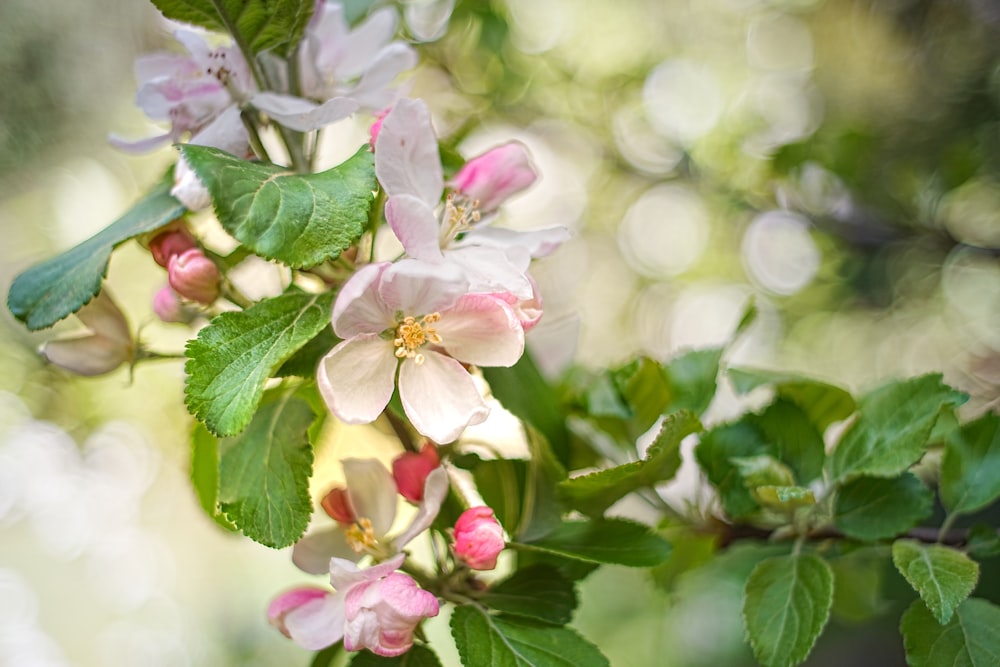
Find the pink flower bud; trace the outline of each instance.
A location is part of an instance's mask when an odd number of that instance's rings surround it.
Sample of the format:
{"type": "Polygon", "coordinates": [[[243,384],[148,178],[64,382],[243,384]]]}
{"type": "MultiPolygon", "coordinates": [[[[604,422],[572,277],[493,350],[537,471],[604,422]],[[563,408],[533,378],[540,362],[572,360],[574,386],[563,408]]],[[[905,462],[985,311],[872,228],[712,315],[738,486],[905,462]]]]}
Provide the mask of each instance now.
{"type": "Polygon", "coordinates": [[[41,354],[50,362],[79,375],[94,376],[111,372],[122,364],[132,360],[136,350],[124,315],[104,289],[77,313],[77,317],[87,326],[90,332],[80,336],[50,341],[43,346],[41,354]]]}
{"type": "Polygon", "coordinates": [[[440,459],[437,452],[437,448],[431,442],[426,442],[419,453],[411,452],[406,452],[395,458],[392,464],[392,472],[399,494],[414,504],[418,504],[423,500],[425,483],[429,473],[440,465],[440,459]]]}
{"type": "Polygon", "coordinates": [[[166,269],[171,258],[197,246],[195,240],[184,227],[178,227],[167,231],[156,236],[149,243],[149,249],[156,263],[166,269]]]}
{"type": "Polygon", "coordinates": [[[452,549],[456,557],[474,570],[490,570],[495,568],[498,555],[505,547],[503,529],[495,518],[492,509],[486,506],[477,506],[469,509],[462,513],[456,523],[453,532],[454,541],[452,549]]]}
{"type": "Polygon", "coordinates": [[[152,305],[153,310],[156,315],[161,321],[171,323],[185,322],[188,321],[186,314],[177,294],[166,284],[154,295],[152,305]]]}
{"type": "Polygon", "coordinates": [[[518,142],[512,142],[495,148],[468,161],[455,176],[452,182],[454,189],[479,202],[479,210],[485,212],[493,211],[507,198],[531,185],[536,180],[537,175],[528,155],[526,147],[518,142]]]}
{"type": "Polygon", "coordinates": [[[354,523],[357,519],[355,512],[351,505],[348,490],[342,487],[338,487],[331,490],[321,501],[321,505],[328,515],[335,520],[342,524],[347,525],[354,523]]]}
{"type": "Polygon", "coordinates": [[[380,656],[389,657],[399,656],[409,650],[413,643],[413,633],[417,625],[425,618],[436,616],[439,612],[439,603],[434,595],[419,588],[411,577],[399,572],[393,572],[380,579],[362,582],[351,587],[347,592],[345,602],[346,622],[344,636],[344,648],[349,651],[358,651],[365,648],[380,656]]]}
{"type": "Polygon", "coordinates": [[[172,257],[167,265],[169,285],[181,296],[203,304],[209,304],[215,301],[219,295],[220,274],[216,265],[198,248],[192,248],[172,257]]]}

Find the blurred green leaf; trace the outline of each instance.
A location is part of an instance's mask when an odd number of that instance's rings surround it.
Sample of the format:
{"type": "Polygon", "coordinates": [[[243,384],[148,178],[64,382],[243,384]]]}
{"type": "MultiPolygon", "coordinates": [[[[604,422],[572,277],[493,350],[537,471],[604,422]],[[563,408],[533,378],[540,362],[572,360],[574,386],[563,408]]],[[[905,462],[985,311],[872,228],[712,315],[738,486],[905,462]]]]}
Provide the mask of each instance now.
{"type": "Polygon", "coordinates": [[[748,419],[761,430],[774,457],[786,464],[794,471],[796,482],[807,483],[821,476],[825,458],[825,446],[821,433],[805,412],[795,403],[786,399],[778,398],[760,414],[751,416],[748,419]]]}
{"type": "Polygon", "coordinates": [[[478,491],[486,504],[494,510],[495,517],[510,535],[516,535],[521,526],[523,505],[525,494],[528,463],[526,461],[505,459],[480,461],[472,469],[473,477],[478,491]]]}
{"type": "Polygon", "coordinates": [[[735,458],[750,457],[768,453],[768,446],[759,430],[746,420],[728,424],[719,425],[703,434],[695,452],[696,459],[710,481],[717,489],[725,512],[732,518],[739,518],[747,516],[757,510],[758,506],[745,485],[739,470],[733,462],[735,458]]]}
{"type": "Polygon", "coordinates": [[[309,267],[334,258],[357,241],[366,226],[376,184],[372,154],[365,146],[341,165],[320,173],[299,175],[279,166],[246,161],[214,148],[182,143],[179,147],[184,157],[211,194],[216,215],[228,233],[262,257],[277,260],[295,268],[309,267]]]}
{"type": "Polygon", "coordinates": [[[462,663],[468,667],[609,667],[609,663],[596,647],[568,628],[535,625],[528,622],[493,615],[476,606],[464,605],[456,607],[451,619],[451,629],[462,663]]]}
{"type": "Polygon", "coordinates": [[[907,662],[912,667],[939,667],[943,665],[960,665],[964,667],[994,667],[1000,664],[1000,608],[988,601],[976,598],[970,598],[961,604],[948,624],[940,624],[921,600],[916,600],[901,617],[900,630],[903,636],[907,662]]]}
{"type": "Polygon", "coordinates": [[[762,505],[773,509],[787,512],[800,507],[815,505],[816,501],[813,493],[810,489],[798,486],[783,486],[765,485],[754,488],[752,492],[755,499],[762,505]]]}
{"type": "Polygon", "coordinates": [[[564,625],[570,621],[577,604],[577,599],[572,581],[564,577],[553,567],[546,565],[537,565],[515,571],[510,577],[490,587],[487,592],[479,597],[479,601],[495,611],[510,615],[528,618],[555,625],[564,625]]]}
{"type": "Polygon", "coordinates": [[[523,501],[522,518],[514,536],[518,539],[529,541],[536,537],[547,534],[559,524],[562,513],[562,507],[557,497],[557,485],[566,478],[567,473],[553,452],[548,440],[542,433],[529,426],[526,432],[530,455],[526,476],[525,490],[521,497],[523,501]]]}
{"type": "Polygon", "coordinates": [[[883,583],[887,560],[884,549],[879,547],[858,549],[829,561],[834,575],[834,595],[832,613],[840,619],[853,623],[864,622],[883,612],[890,605],[883,596],[883,583]]]}
{"type": "Polygon", "coordinates": [[[212,31],[231,34],[234,29],[254,53],[266,50],[272,50],[284,56],[301,38],[312,14],[315,4],[309,0],[153,0],[153,4],[168,18],[202,27],[212,31]]]}
{"type": "Polygon", "coordinates": [[[917,592],[938,621],[943,625],[949,622],[955,610],[971,593],[979,578],[979,565],[962,552],[942,545],[929,545],[907,539],[900,539],[893,542],[892,557],[897,569],[917,592]]]}
{"type": "Polygon", "coordinates": [[[791,470],[781,462],[769,455],[757,455],[746,457],[734,457],[729,460],[736,468],[746,487],[751,490],[761,486],[791,486],[794,482],[794,476],[791,470]]]}
{"type": "Polygon", "coordinates": [[[343,651],[343,646],[342,642],[337,642],[331,646],[321,650],[316,653],[313,659],[310,663],[310,667],[331,667],[334,661],[343,651]]]}
{"type": "Polygon", "coordinates": [[[745,394],[758,387],[774,384],[776,395],[796,405],[808,416],[809,420],[822,433],[832,422],[845,419],[856,410],[854,399],[845,389],[816,380],[796,375],[758,369],[732,367],[726,371],[738,394],[745,394]]]}
{"type": "Polygon", "coordinates": [[[219,465],[218,440],[199,422],[195,422],[192,432],[192,460],[191,479],[200,504],[205,513],[226,530],[233,531],[238,529],[220,511],[218,502],[219,484],[219,465]]]}
{"type": "Polygon", "coordinates": [[[766,667],[789,667],[803,663],[827,623],[833,599],[833,575],[828,563],[813,555],[806,554],[775,557],[761,562],[754,569],[747,581],[743,611],[748,637],[755,656],[766,667]]]}
{"type": "Polygon", "coordinates": [[[931,515],[933,502],[933,492],[918,478],[911,473],[894,478],[877,478],[865,477],[857,478],[842,486],[837,495],[834,507],[834,523],[844,534],[855,539],[873,541],[894,537],[903,533],[931,515]]]}
{"type": "Polygon", "coordinates": [[[876,477],[891,477],[899,474],[921,458],[935,423],[942,411],[954,408],[964,403],[969,397],[941,383],[941,374],[930,374],[906,380],[891,382],[865,395],[860,401],[858,417],[836,447],[830,460],[830,471],[834,480],[841,480],[850,475],[866,475],[876,477]]]}
{"type": "Polygon", "coordinates": [[[415,643],[410,649],[400,656],[392,657],[383,657],[366,650],[355,653],[350,663],[350,667],[441,667],[441,663],[437,655],[427,646],[415,643]]]}
{"type": "Polygon", "coordinates": [[[650,573],[657,586],[667,591],[672,590],[683,575],[711,561],[718,547],[718,539],[716,535],[702,533],[683,525],[665,527],[660,531],[671,544],[672,548],[670,555],[666,562],[651,569],[650,573]]]}
{"type": "Polygon", "coordinates": [[[720,360],[723,352],[722,347],[690,351],[672,359],[662,368],[672,391],[672,399],[669,404],[669,410],[686,409],[700,415],[708,408],[716,392],[720,360]]]}
{"type": "Polygon", "coordinates": [[[78,310],[92,299],[101,290],[101,283],[106,274],[113,249],[127,240],[163,227],[186,212],[186,208],[170,195],[172,172],[128,211],[100,232],[70,249],[26,270],[16,277],[10,286],[7,303],[11,313],[31,330],[47,328],[78,310]]]}
{"type": "Polygon", "coordinates": [[[978,523],[970,528],[966,545],[966,549],[969,555],[979,560],[983,560],[1000,555],[1000,536],[996,527],[987,523],[978,523]]]}
{"type": "Polygon", "coordinates": [[[197,338],[188,341],[187,348],[185,398],[189,411],[206,424],[209,430],[220,436],[235,435],[248,424],[263,393],[264,385],[285,360],[313,338],[328,324],[334,292],[319,294],[289,293],[262,301],[244,311],[222,313],[199,331],[197,338]]]}
{"type": "Polygon", "coordinates": [[[1000,497],[1000,416],[992,413],[986,413],[976,421],[963,425],[947,439],[941,467],[940,493],[943,504],[953,514],[966,514],[984,508],[1000,497]]]}
{"type": "Polygon", "coordinates": [[[598,519],[587,521],[564,521],[553,531],[541,538],[530,542],[511,542],[512,547],[546,552],[565,557],[600,563],[610,563],[636,567],[651,567],[663,563],[670,554],[671,544],[642,524],[622,519],[598,519]]]}

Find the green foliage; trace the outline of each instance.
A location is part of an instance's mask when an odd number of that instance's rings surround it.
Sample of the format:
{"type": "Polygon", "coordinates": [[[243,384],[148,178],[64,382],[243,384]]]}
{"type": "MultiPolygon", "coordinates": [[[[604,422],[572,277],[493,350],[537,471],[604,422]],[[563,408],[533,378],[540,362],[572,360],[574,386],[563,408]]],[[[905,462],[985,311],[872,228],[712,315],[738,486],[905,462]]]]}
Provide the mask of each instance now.
{"type": "Polygon", "coordinates": [[[920,599],[915,601],[903,615],[900,624],[908,664],[912,667],[938,667],[942,665],[961,665],[965,667],[994,667],[1000,663],[1000,608],[986,600],[971,598],[962,603],[947,624],[940,624],[920,599]]]}
{"type": "Polygon", "coordinates": [[[830,460],[830,471],[834,480],[842,480],[851,475],[866,475],[876,477],[891,477],[900,474],[921,458],[936,421],[942,411],[959,406],[967,400],[967,396],[943,384],[938,373],[905,380],[891,382],[865,395],[860,401],[858,418],[838,444],[830,460]]]}
{"type": "Polygon", "coordinates": [[[797,403],[785,398],[778,398],[760,414],[751,416],[749,420],[761,431],[773,456],[787,465],[794,471],[795,479],[801,483],[807,483],[821,476],[825,457],[825,446],[821,433],[812,417],[797,403]]]}
{"type": "Polygon", "coordinates": [[[540,551],[560,556],[591,562],[617,564],[635,567],[653,567],[665,561],[670,555],[671,545],[664,539],[650,530],[647,526],[624,519],[611,518],[586,521],[568,520],[563,522],[553,531],[539,539],[528,542],[513,542],[511,547],[540,551]]]}
{"type": "Polygon", "coordinates": [[[520,569],[508,578],[492,586],[478,599],[494,611],[555,625],[564,625],[570,621],[577,604],[573,583],[552,566],[541,564],[520,569]]]}
{"type": "Polygon", "coordinates": [[[187,144],[180,146],[181,152],[211,194],[216,214],[223,227],[236,239],[262,257],[278,260],[294,268],[309,267],[334,258],[358,240],[367,222],[377,184],[375,179],[372,153],[364,146],[355,155],[336,167],[316,174],[298,175],[280,166],[245,161],[217,149],[187,144]]]}
{"type": "Polygon", "coordinates": [[[350,663],[350,667],[441,667],[441,662],[435,653],[426,645],[415,644],[405,653],[396,657],[383,657],[366,650],[356,653],[350,663]]]}
{"type": "Polygon", "coordinates": [[[153,0],[153,4],[168,18],[224,33],[237,33],[238,42],[244,43],[255,53],[267,50],[272,50],[284,56],[301,38],[312,14],[315,4],[309,0],[153,0]]]}
{"type": "Polygon", "coordinates": [[[493,615],[478,606],[467,605],[456,607],[451,619],[451,629],[462,663],[468,667],[608,667],[609,663],[596,647],[568,628],[535,625],[522,620],[493,615]]]}
{"type": "Polygon", "coordinates": [[[748,516],[757,510],[758,506],[745,484],[738,467],[733,463],[733,459],[756,456],[766,454],[768,448],[761,433],[748,421],[744,420],[730,424],[724,424],[710,430],[703,435],[699,444],[695,449],[696,458],[711,483],[717,488],[723,508],[729,517],[738,518],[748,516]]]}
{"type": "Polygon", "coordinates": [[[717,379],[723,348],[709,348],[701,350],[692,350],[670,360],[663,368],[674,397],[669,406],[671,410],[686,409],[700,415],[707,409],[715,394],[717,385],[717,379]]]}
{"type": "Polygon", "coordinates": [[[548,441],[543,434],[530,427],[526,429],[530,456],[527,469],[520,524],[513,535],[522,540],[531,540],[536,537],[547,534],[559,524],[563,509],[557,499],[557,485],[566,478],[567,474],[561,463],[557,459],[548,441]]]}
{"type": "Polygon", "coordinates": [[[294,377],[311,378],[315,376],[320,359],[324,356],[340,341],[332,331],[332,326],[328,325],[284,362],[275,373],[275,377],[294,377]]]}
{"type": "Polygon", "coordinates": [[[197,338],[188,342],[186,352],[188,359],[185,368],[188,376],[185,388],[186,403],[190,412],[206,424],[209,430],[217,435],[224,436],[237,434],[250,422],[263,392],[264,384],[288,358],[320,332],[328,324],[334,293],[326,293],[318,295],[292,292],[264,300],[243,311],[222,313],[199,332],[197,338]]]}
{"type": "Polygon", "coordinates": [[[237,530],[236,526],[231,523],[219,509],[218,495],[219,491],[219,462],[218,441],[201,423],[195,422],[192,434],[192,461],[191,478],[199,503],[208,516],[221,526],[232,531],[237,530]]]}
{"type": "Polygon", "coordinates": [[[692,412],[682,411],[668,415],[665,419],[658,434],[643,460],[625,464],[587,475],[566,480],[559,484],[560,495],[569,506],[592,516],[599,516],[609,507],[627,494],[672,478],[681,464],[680,443],[686,436],[701,430],[702,425],[692,412]]]}
{"type": "Polygon", "coordinates": [[[796,375],[758,369],[732,367],[726,372],[738,393],[745,394],[760,386],[773,385],[777,396],[797,405],[808,417],[810,421],[818,430],[823,431],[832,422],[846,419],[856,408],[854,398],[844,389],[814,379],[796,375]]]}
{"type": "Polygon", "coordinates": [[[75,312],[91,300],[101,290],[101,283],[106,274],[113,249],[122,243],[137,236],[159,229],[185,213],[186,208],[170,195],[171,179],[165,178],[123,215],[99,233],[68,250],[28,269],[16,277],[10,287],[7,301],[10,312],[31,330],[46,328],[75,312]]]}
{"type": "Polygon", "coordinates": [[[829,562],[834,575],[834,596],[832,610],[833,615],[839,619],[853,623],[863,622],[881,613],[888,605],[882,594],[884,577],[888,561],[884,547],[868,547],[853,550],[829,562]]]}
{"type": "Polygon", "coordinates": [[[962,552],[942,545],[927,545],[913,540],[901,539],[893,543],[892,553],[893,561],[897,569],[917,592],[928,608],[941,625],[948,623],[957,607],[971,594],[978,580],[979,565],[962,552]]]}
{"type": "Polygon", "coordinates": [[[839,490],[834,506],[834,519],[837,526],[845,535],[856,539],[870,541],[889,538],[900,535],[931,515],[934,494],[914,475],[906,473],[900,477],[888,478],[859,477],[849,482],[839,490]]]}
{"type": "Polygon", "coordinates": [[[765,485],[754,488],[752,492],[755,500],[762,505],[777,510],[787,512],[800,507],[815,505],[816,500],[812,491],[808,488],[797,486],[783,486],[765,485]]]}
{"type": "Polygon", "coordinates": [[[828,564],[817,556],[806,554],[774,557],[759,563],[747,579],[743,612],[748,638],[758,661],[767,667],[789,667],[803,663],[827,622],[833,599],[833,574],[828,564]]]}
{"type": "Polygon", "coordinates": [[[293,544],[303,535],[313,509],[308,487],[314,456],[306,433],[316,416],[308,403],[290,392],[271,392],[260,406],[247,429],[238,436],[222,439],[219,443],[219,503],[224,514],[248,537],[269,547],[280,548],[293,544]]]}
{"type": "Polygon", "coordinates": [[[952,514],[966,514],[982,509],[1000,497],[1000,416],[988,412],[980,418],[952,432],[947,440],[941,468],[940,493],[943,504],[952,514]]]}

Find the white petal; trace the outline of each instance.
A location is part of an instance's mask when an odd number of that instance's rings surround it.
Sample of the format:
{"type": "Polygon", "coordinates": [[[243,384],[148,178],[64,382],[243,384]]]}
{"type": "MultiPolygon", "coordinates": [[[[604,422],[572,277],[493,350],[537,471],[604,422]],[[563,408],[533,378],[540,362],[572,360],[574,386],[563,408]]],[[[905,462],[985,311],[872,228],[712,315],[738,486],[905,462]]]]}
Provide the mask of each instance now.
{"type": "Polygon", "coordinates": [[[325,529],[308,533],[293,546],[292,555],[292,561],[299,569],[310,574],[324,574],[329,573],[331,558],[336,557],[355,560],[359,557],[348,544],[343,530],[336,526],[331,526],[325,529]]]}
{"type": "Polygon", "coordinates": [[[439,202],[443,189],[443,178],[437,141],[426,105],[422,101],[403,99],[398,102],[383,121],[375,146],[375,168],[378,179],[389,195],[408,194],[415,196],[433,209],[439,202]]]}
{"type": "Polygon", "coordinates": [[[408,316],[422,315],[445,310],[452,306],[462,295],[468,292],[468,285],[458,267],[448,264],[434,264],[409,258],[395,263],[383,274],[379,289],[379,294],[386,307],[395,311],[401,311],[408,316]]]}
{"type": "Polygon", "coordinates": [[[407,360],[401,364],[399,372],[399,393],[407,416],[417,431],[438,443],[448,443],[457,439],[466,426],[483,422],[489,412],[471,376],[460,363],[453,359],[429,350],[424,356],[424,363],[418,366],[415,361],[407,360]]]}
{"type": "Polygon", "coordinates": [[[427,42],[436,40],[444,35],[455,4],[454,0],[419,0],[405,4],[404,16],[410,31],[417,40],[427,42]]]}
{"type": "Polygon", "coordinates": [[[430,527],[439,512],[450,486],[447,471],[442,465],[430,472],[425,482],[424,497],[410,524],[395,540],[396,547],[401,549],[418,535],[430,527]]]}
{"type": "Polygon", "coordinates": [[[120,150],[131,153],[139,153],[151,150],[171,141],[171,133],[169,132],[163,134],[143,139],[132,141],[127,140],[113,134],[108,136],[108,140],[112,145],[120,150]]]}
{"type": "Polygon", "coordinates": [[[379,287],[383,274],[391,265],[386,262],[366,265],[356,272],[340,290],[332,312],[332,322],[335,333],[340,337],[345,339],[364,334],[378,333],[396,324],[394,308],[386,305],[380,296],[379,287]]]}
{"type": "Polygon", "coordinates": [[[443,314],[437,325],[437,330],[443,341],[442,345],[449,354],[461,361],[482,366],[511,366],[522,356],[524,348],[524,333],[517,315],[509,305],[489,295],[481,294],[469,294],[459,299],[456,305],[443,314]]]}
{"type": "Polygon", "coordinates": [[[392,396],[397,363],[392,342],[382,339],[375,333],[355,337],[339,344],[321,360],[317,372],[317,384],[324,399],[333,414],[346,423],[356,424],[372,422],[381,414],[392,396]]]}
{"type": "Polygon", "coordinates": [[[376,536],[379,540],[387,534],[394,520],[398,502],[396,486],[392,476],[383,464],[376,459],[349,458],[342,462],[349,496],[352,508],[358,518],[369,518],[376,536]]]}
{"type": "Polygon", "coordinates": [[[401,553],[384,562],[365,569],[358,568],[356,564],[350,561],[337,558],[332,559],[330,563],[330,580],[333,587],[339,591],[345,592],[352,585],[356,583],[378,579],[398,569],[403,563],[406,555],[401,553]]]}
{"type": "Polygon", "coordinates": [[[566,227],[558,226],[536,230],[520,231],[483,225],[469,232],[460,244],[488,246],[499,248],[522,247],[534,258],[547,256],[571,237],[571,233],[566,227]]]}
{"type": "Polygon", "coordinates": [[[251,100],[252,105],[266,113],[273,119],[290,129],[301,132],[306,132],[320,128],[348,117],[360,107],[357,101],[343,97],[336,97],[318,105],[303,99],[269,92],[256,94],[251,100]]]}
{"type": "Polygon", "coordinates": [[[362,74],[376,58],[378,53],[392,38],[395,33],[397,18],[395,10],[391,8],[383,8],[374,12],[352,31],[345,40],[345,47],[343,57],[337,68],[338,79],[352,79],[362,74]]]}
{"type": "Polygon", "coordinates": [[[500,292],[509,292],[521,299],[530,299],[534,292],[530,281],[525,274],[531,259],[525,254],[526,262],[514,261],[508,251],[493,247],[465,246],[445,251],[446,261],[459,267],[467,277],[470,285],[470,291],[481,293],[500,292]]]}
{"type": "Polygon", "coordinates": [[[332,594],[308,602],[299,607],[288,612],[282,621],[290,636],[296,643],[308,650],[320,650],[342,639],[346,623],[344,599],[344,594],[332,594]]]}
{"type": "Polygon", "coordinates": [[[432,209],[417,197],[406,194],[391,196],[385,204],[385,216],[388,223],[410,257],[434,263],[439,263],[444,260],[439,243],[440,225],[432,209]]]}
{"type": "Polygon", "coordinates": [[[192,144],[217,148],[239,157],[246,157],[249,150],[249,139],[246,128],[242,121],[239,108],[235,105],[230,105],[206,126],[191,138],[190,143],[192,144]]]}
{"type": "Polygon", "coordinates": [[[343,93],[367,108],[378,110],[390,105],[395,97],[391,86],[400,74],[415,67],[419,60],[416,50],[406,44],[397,41],[381,50],[355,87],[343,93]]]}

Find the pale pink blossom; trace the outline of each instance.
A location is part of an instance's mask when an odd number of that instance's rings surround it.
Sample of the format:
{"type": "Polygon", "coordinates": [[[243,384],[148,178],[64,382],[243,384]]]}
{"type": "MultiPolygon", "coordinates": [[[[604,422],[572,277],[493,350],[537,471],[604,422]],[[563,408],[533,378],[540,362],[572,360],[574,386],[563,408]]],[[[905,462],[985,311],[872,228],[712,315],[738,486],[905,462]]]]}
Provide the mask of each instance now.
{"type": "Polygon", "coordinates": [[[220,273],[215,263],[211,260],[198,248],[191,248],[178,255],[172,256],[168,263],[168,278],[170,286],[182,297],[204,304],[210,304],[218,298],[219,294],[220,273]]]}
{"type": "Polygon", "coordinates": [[[471,159],[457,172],[451,182],[453,188],[477,202],[480,210],[486,212],[495,210],[503,201],[533,184],[537,176],[525,146],[515,141],[494,148],[481,155],[471,159]]]}
{"type": "Polygon", "coordinates": [[[489,294],[470,294],[459,270],[449,264],[435,265],[407,259],[394,264],[384,263],[364,266],[343,286],[334,306],[332,320],[335,333],[343,339],[319,364],[316,381],[328,406],[337,417],[348,423],[369,423],[381,414],[391,398],[398,373],[399,397],[409,421],[421,434],[441,444],[455,440],[468,425],[483,422],[489,412],[476,384],[463,363],[484,366],[513,366],[523,353],[524,332],[510,304],[489,294]]]}
{"type": "Polygon", "coordinates": [[[423,499],[426,481],[431,472],[440,466],[440,459],[436,446],[429,442],[425,443],[419,452],[405,452],[396,457],[392,463],[392,475],[399,494],[412,503],[420,503],[423,499]]]}
{"type": "Polygon", "coordinates": [[[452,550],[456,557],[474,570],[493,570],[496,566],[497,558],[506,546],[503,529],[494,516],[493,510],[486,506],[478,506],[469,509],[462,513],[454,526],[452,550]]]}
{"type": "Polygon", "coordinates": [[[413,643],[413,634],[416,627],[423,619],[439,614],[439,603],[434,595],[419,588],[411,577],[402,573],[394,572],[379,579],[365,581],[352,586],[347,592],[345,601],[346,617],[344,648],[350,652],[366,648],[378,655],[389,657],[399,656],[409,650],[413,643]]]}
{"type": "Polygon", "coordinates": [[[125,316],[105,289],[103,289],[75,315],[88,328],[87,332],[79,335],[47,341],[40,352],[49,362],[82,376],[95,376],[111,372],[134,357],[136,349],[125,316]]]}

